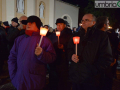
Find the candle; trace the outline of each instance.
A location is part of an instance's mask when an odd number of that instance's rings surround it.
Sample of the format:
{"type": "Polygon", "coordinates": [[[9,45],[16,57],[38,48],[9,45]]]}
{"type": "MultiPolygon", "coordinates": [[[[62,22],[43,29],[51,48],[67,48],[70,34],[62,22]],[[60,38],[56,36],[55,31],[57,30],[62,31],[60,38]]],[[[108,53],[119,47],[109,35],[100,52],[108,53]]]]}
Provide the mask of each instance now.
{"type": "Polygon", "coordinates": [[[40,37],[39,47],[41,44],[43,36],[46,36],[48,29],[44,28],[41,27],[40,30],[41,39],[40,37]]]}
{"type": "Polygon", "coordinates": [[[56,36],[60,36],[60,31],[56,31],[56,36]]]}
{"type": "Polygon", "coordinates": [[[40,28],[40,35],[42,36],[46,36],[48,29],[44,28],[40,28]]]}
{"type": "Polygon", "coordinates": [[[59,46],[59,41],[60,31],[56,31],[56,36],[58,36],[58,44],[59,46]]]}
{"type": "Polygon", "coordinates": [[[76,43],[76,56],[77,54],[77,43],[78,45],[80,41],[80,37],[76,36],[74,38],[73,36],[73,41],[75,45],[76,43]]]}

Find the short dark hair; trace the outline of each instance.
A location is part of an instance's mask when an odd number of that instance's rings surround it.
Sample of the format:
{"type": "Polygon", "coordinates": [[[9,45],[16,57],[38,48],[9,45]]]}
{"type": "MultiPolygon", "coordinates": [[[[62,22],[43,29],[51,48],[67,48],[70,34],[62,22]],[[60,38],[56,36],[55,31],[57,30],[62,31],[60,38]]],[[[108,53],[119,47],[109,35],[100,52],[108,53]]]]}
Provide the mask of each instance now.
{"type": "Polygon", "coordinates": [[[96,26],[99,30],[100,29],[105,25],[103,24],[107,24],[108,17],[106,16],[101,16],[97,18],[96,22],[96,26]]]}
{"type": "Polygon", "coordinates": [[[48,25],[44,25],[43,27],[48,26],[46,27],[50,27],[48,25]]]}
{"type": "Polygon", "coordinates": [[[60,18],[57,19],[55,24],[57,25],[57,23],[64,23],[65,25],[65,23],[64,19],[60,18]]]}

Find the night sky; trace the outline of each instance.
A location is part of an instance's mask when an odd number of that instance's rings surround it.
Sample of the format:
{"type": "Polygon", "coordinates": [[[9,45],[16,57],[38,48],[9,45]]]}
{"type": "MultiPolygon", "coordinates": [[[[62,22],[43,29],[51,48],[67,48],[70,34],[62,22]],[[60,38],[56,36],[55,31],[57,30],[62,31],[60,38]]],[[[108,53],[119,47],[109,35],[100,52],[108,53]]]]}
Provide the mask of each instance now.
{"type": "MultiPolygon", "coordinates": [[[[80,7],[80,9],[79,9],[79,19],[78,22],[80,22],[83,16],[85,14],[85,11],[84,8],[88,6],[89,0],[60,0],[74,5],[80,7]]],[[[110,12],[111,14],[109,17],[111,19],[112,18],[111,23],[113,19],[116,19],[115,23],[112,26],[116,28],[116,27],[120,27],[120,8],[117,9],[114,9],[114,8],[109,8],[109,9],[102,9],[105,10],[105,12],[108,12],[109,13],[110,12]],[[114,14],[114,18],[112,18],[114,14]],[[115,11],[112,13],[112,11],[115,11]],[[110,11],[108,12],[108,11],[110,11]]],[[[94,5],[93,6],[94,7],[94,5]]],[[[106,16],[106,14],[105,15],[106,16]]]]}

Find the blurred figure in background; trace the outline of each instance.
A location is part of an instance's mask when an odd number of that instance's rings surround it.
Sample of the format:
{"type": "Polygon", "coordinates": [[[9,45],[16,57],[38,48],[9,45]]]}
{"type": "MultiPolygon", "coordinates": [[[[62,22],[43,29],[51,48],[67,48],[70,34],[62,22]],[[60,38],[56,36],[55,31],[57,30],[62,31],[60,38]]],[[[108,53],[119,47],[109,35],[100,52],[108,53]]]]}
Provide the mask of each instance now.
{"type": "Polygon", "coordinates": [[[65,21],[63,19],[59,18],[56,21],[57,30],[60,31],[59,42],[58,44],[58,36],[57,38],[56,33],[51,34],[49,37],[49,38],[52,42],[56,52],[57,56],[56,61],[55,59],[54,63],[49,64],[50,70],[49,74],[49,78],[50,90],[69,90],[71,89],[68,79],[68,73],[69,61],[67,59],[67,47],[69,39],[72,37],[72,33],[71,29],[67,28],[66,29],[65,21]]]}
{"type": "Polygon", "coordinates": [[[7,34],[10,27],[8,21],[4,21],[2,25],[4,28],[6,32],[7,34]]]}
{"type": "Polygon", "coordinates": [[[118,51],[117,50],[119,41],[118,37],[118,33],[117,32],[116,34],[114,29],[109,30],[108,26],[109,28],[109,21],[108,17],[104,16],[100,16],[102,17],[98,17],[96,23],[96,28],[101,30],[107,33],[109,38],[112,50],[113,59],[115,59],[113,61],[115,62],[111,63],[110,67],[107,69],[106,70],[104,74],[103,72],[103,76],[101,78],[102,89],[100,90],[112,90],[113,78],[114,77],[116,77],[116,69],[117,65],[116,61],[118,60],[118,51]]]}
{"type": "Polygon", "coordinates": [[[15,38],[18,36],[19,32],[16,33],[17,30],[18,32],[18,28],[17,27],[19,26],[18,19],[17,17],[13,18],[11,21],[11,25],[9,29],[8,30],[7,38],[8,44],[8,50],[10,51],[14,43],[15,38]]]}
{"type": "Polygon", "coordinates": [[[5,28],[4,30],[1,26],[0,29],[0,75],[2,73],[4,61],[9,59],[7,58],[8,56],[7,41],[6,39],[6,35],[5,28]]]}
{"type": "Polygon", "coordinates": [[[73,27],[72,32],[74,35],[76,32],[76,27],[73,27]]]}

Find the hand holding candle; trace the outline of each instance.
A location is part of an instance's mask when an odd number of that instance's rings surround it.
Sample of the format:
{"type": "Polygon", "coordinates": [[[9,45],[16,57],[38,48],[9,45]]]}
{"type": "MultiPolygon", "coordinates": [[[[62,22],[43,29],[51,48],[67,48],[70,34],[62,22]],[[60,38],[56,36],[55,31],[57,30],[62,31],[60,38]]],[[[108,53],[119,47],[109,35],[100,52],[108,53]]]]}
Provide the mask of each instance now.
{"type": "Polygon", "coordinates": [[[39,56],[42,52],[42,48],[38,46],[38,43],[37,46],[35,50],[35,55],[39,56]]]}
{"type": "Polygon", "coordinates": [[[48,29],[44,28],[40,28],[40,32],[41,38],[40,37],[39,47],[41,44],[43,36],[46,36],[48,29]]]}
{"type": "Polygon", "coordinates": [[[75,45],[76,43],[76,56],[77,54],[77,43],[78,45],[80,41],[80,37],[76,36],[74,38],[73,36],[73,41],[75,45]]]}
{"type": "Polygon", "coordinates": [[[75,54],[73,54],[71,60],[75,62],[75,63],[79,62],[79,59],[77,55],[75,54]]]}
{"type": "Polygon", "coordinates": [[[60,31],[56,31],[56,36],[58,36],[58,46],[60,44],[59,41],[60,31]]]}

